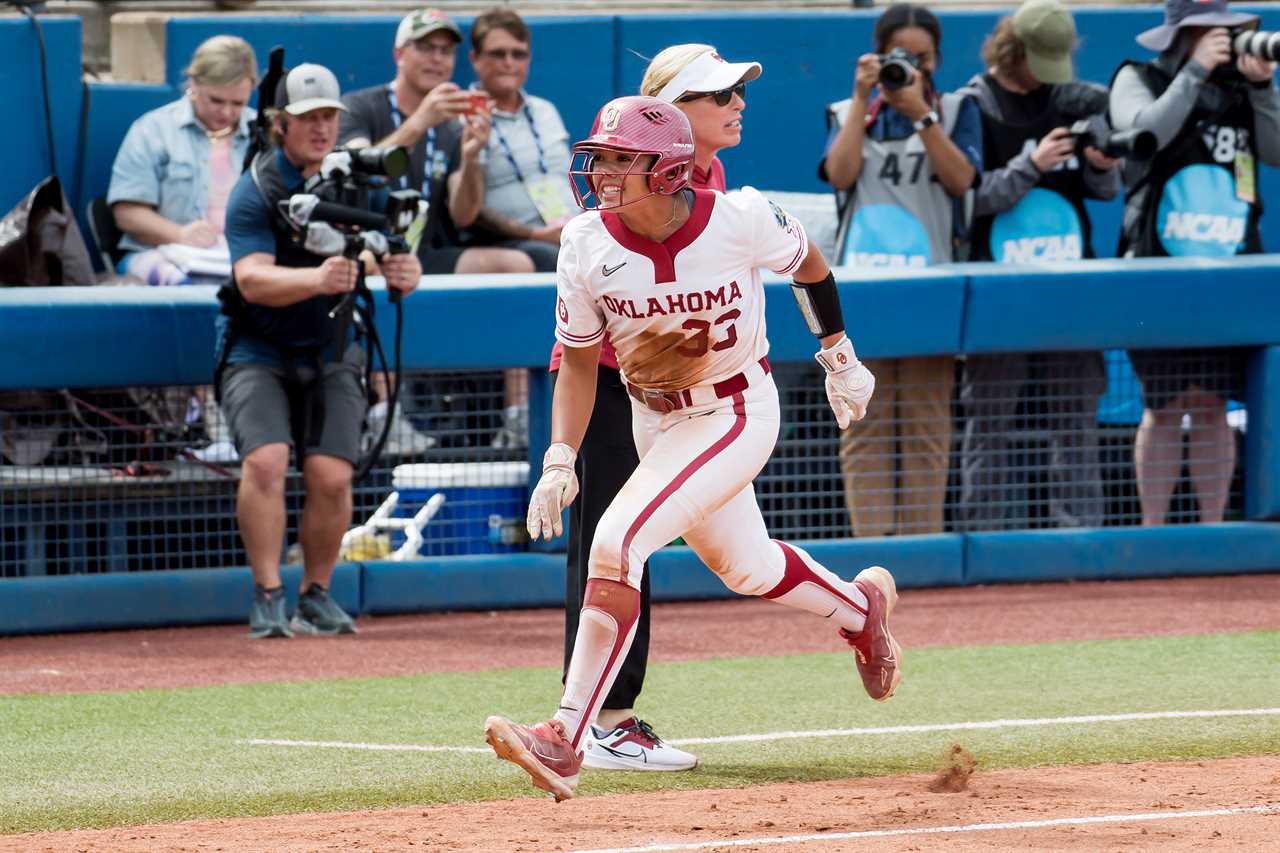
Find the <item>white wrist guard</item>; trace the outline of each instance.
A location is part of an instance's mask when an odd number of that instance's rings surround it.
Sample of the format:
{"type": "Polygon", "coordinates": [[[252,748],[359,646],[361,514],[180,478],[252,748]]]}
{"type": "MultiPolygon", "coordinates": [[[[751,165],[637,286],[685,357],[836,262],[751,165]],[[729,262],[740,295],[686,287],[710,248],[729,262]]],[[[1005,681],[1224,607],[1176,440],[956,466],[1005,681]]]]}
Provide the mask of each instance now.
{"type": "Polygon", "coordinates": [[[860,364],[848,335],[843,335],[835,344],[816,353],[815,358],[828,374],[839,373],[855,368],[860,364]]]}
{"type": "Polygon", "coordinates": [[[562,468],[573,471],[577,453],[575,449],[564,443],[552,443],[545,452],[543,459],[543,470],[545,471],[550,468],[562,468]]]}

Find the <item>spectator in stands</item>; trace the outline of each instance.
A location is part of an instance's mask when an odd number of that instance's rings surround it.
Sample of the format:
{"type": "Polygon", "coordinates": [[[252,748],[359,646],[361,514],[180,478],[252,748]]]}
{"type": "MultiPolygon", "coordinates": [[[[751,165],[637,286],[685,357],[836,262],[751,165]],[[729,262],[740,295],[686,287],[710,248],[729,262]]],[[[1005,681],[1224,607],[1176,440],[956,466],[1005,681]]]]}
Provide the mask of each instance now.
{"type": "Polygon", "coordinates": [[[531,34],[527,25],[514,10],[502,6],[480,14],[472,24],[470,61],[476,73],[478,90],[486,93],[493,102],[492,130],[485,152],[484,202],[474,229],[481,238],[490,238],[494,244],[514,247],[530,255],[538,272],[555,271],[561,227],[578,209],[566,179],[570,158],[568,133],[555,105],[524,90],[531,66],[531,34]]]}
{"type": "MultiPolygon", "coordinates": [[[[1222,257],[1263,252],[1259,222],[1263,207],[1258,191],[1258,161],[1280,166],[1280,98],[1275,79],[1276,64],[1245,53],[1235,57],[1228,28],[1257,28],[1257,15],[1229,12],[1226,0],[1167,0],[1165,24],[1138,35],[1139,44],[1160,54],[1149,63],[1125,62],[1116,73],[1110,93],[1110,115],[1118,128],[1141,128],[1155,133],[1160,148],[1153,160],[1125,163],[1124,178],[1127,191],[1120,250],[1124,256],[1193,256],[1222,257]],[[1206,220],[1216,224],[1208,230],[1188,223],[1206,220]]],[[[1235,459],[1235,443],[1225,415],[1225,401],[1243,396],[1243,355],[1239,350],[1186,349],[1134,351],[1130,355],[1142,383],[1145,409],[1135,440],[1135,462],[1143,525],[1163,525],[1182,463],[1182,421],[1190,414],[1189,469],[1202,523],[1223,521],[1235,459]]]]}
{"type": "MultiPolygon", "coordinates": [[[[573,652],[587,579],[589,553],[599,519],[640,463],[630,429],[631,401],[622,380],[614,352],[606,335],[601,352],[594,409],[574,466],[580,485],[580,498],[570,505],[566,573],[566,625],[564,666],[566,673],[573,652]]],[[[715,152],[739,144],[741,136],[741,114],[745,107],[745,84],[762,73],[759,63],[728,63],[708,44],[680,44],[663,49],[650,63],[641,81],[640,92],[675,104],[691,121],[695,147],[692,186],[725,191],[725,172],[715,152]]],[[[600,769],[647,770],[686,770],[697,765],[696,757],[663,741],[635,712],[634,705],[642,690],[646,672],[650,631],[650,586],[647,569],[642,577],[640,606],[634,642],[604,703],[584,754],[585,765],[600,769]]],[[[557,372],[563,349],[558,342],[552,351],[551,370],[557,372]]]]}
{"type": "MultiPolygon", "coordinates": [[[[982,47],[987,71],[974,77],[962,91],[975,97],[982,111],[985,168],[974,204],[972,259],[1010,263],[1095,258],[1085,198],[1109,200],[1120,191],[1119,161],[1088,145],[1081,150],[1069,129],[1075,120],[1106,113],[1106,90],[1074,79],[1072,53],[1077,43],[1072,13],[1058,0],[1026,0],[1013,15],[1002,19],[982,47]]],[[[1104,510],[1097,419],[1099,401],[1107,386],[1102,352],[970,354],[965,361],[960,393],[965,418],[960,469],[961,493],[956,510],[957,525],[970,530],[997,530],[1024,521],[1026,512],[1013,487],[1027,466],[1016,464],[1009,437],[1020,400],[1037,401],[1043,412],[1029,406],[1025,413],[1040,420],[1051,449],[1048,462],[1049,522],[1060,527],[1102,526],[1104,510]]]]}
{"type": "MultiPolygon", "coordinates": [[[[489,109],[472,112],[470,95],[452,82],[456,50],[463,37],[456,23],[436,9],[423,9],[404,16],[397,29],[392,51],[397,71],[393,81],[346,94],[339,141],[346,145],[405,146],[410,152],[410,169],[401,179],[400,187],[419,189],[429,204],[427,222],[417,251],[426,274],[531,272],[535,266],[527,254],[507,247],[464,247],[459,230],[473,224],[484,197],[484,171],[480,158],[490,134],[489,109]]],[[[417,455],[435,444],[434,438],[422,434],[404,418],[401,408],[387,412],[385,378],[375,376],[375,392],[381,400],[370,411],[365,443],[380,433],[385,417],[392,417],[387,449],[390,455],[417,455]]]]}
{"type": "Polygon", "coordinates": [[[193,279],[161,253],[157,246],[175,244],[207,249],[222,244],[227,198],[240,173],[249,142],[249,124],[256,112],[247,106],[258,72],[251,45],[235,35],[218,35],[199,45],[186,72],[189,82],[184,97],[144,114],[132,124],[115,158],[107,199],[122,235],[121,248],[127,250],[116,271],[152,285],[182,284],[193,279]]]}
{"type": "MultiPolygon", "coordinates": [[[[531,64],[531,33],[526,23],[513,9],[501,7],[480,14],[472,24],[470,60],[477,77],[477,90],[488,95],[493,104],[492,129],[484,155],[485,167],[484,205],[471,232],[477,243],[512,248],[528,254],[538,272],[553,272],[556,268],[561,227],[578,209],[566,179],[570,159],[568,133],[554,104],[524,91],[531,64]]],[[[508,370],[505,374],[505,422],[493,441],[495,447],[513,448],[527,447],[528,386],[526,370],[508,370]]]]}
{"type": "MultiPolygon", "coordinates": [[[[331,634],[355,632],[354,622],[327,593],[343,535],[352,521],[352,470],[359,453],[360,426],[367,407],[363,386],[363,350],[349,312],[331,314],[356,287],[356,262],[340,256],[320,257],[299,245],[293,228],[279,212],[278,203],[301,191],[337,143],[341,104],[337,78],[323,66],[302,63],[282,78],[276,92],[273,122],[276,144],[256,157],[252,169],[238,180],[228,204],[226,232],[233,264],[233,277],[221,294],[225,312],[219,316],[218,388],[242,462],[236,514],[256,585],[250,620],[251,637],[282,637],[294,633],[331,634]],[[296,452],[306,494],[299,534],[304,556],[304,574],[297,613],[287,622],[279,566],[286,523],[285,490],[291,444],[296,452]]],[[[385,256],[380,271],[390,287],[404,291],[415,288],[422,273],[419,259],[411,253],[385,256]]]]}
{"type": "MultiPolygon", "coordinates": [[[[956,240],[965,227],[963,200],[983,168],[980,119],[975,104],[958,94],[938,93],[932,80],[940,58],[942,31],[936,16],[921,6],[903,3],[889,6],[877,21],[874,32],[875,52],[859,56],[852,98],[830,105],[827,116],[832,135],[818,175],[833,185],[841,201],[837,262],[860,266],[912,267],[954,261],[956,240]],[[904,85],[892,86],[894,69],[902,73],[904,85]]],[[[866,360],[869,369],[878,377],[881,393],[863,421],[841,432],[839,455],[851,525],[857,537],[941,532],[949,464],[954,357],[949,355],[866,360]]]]}

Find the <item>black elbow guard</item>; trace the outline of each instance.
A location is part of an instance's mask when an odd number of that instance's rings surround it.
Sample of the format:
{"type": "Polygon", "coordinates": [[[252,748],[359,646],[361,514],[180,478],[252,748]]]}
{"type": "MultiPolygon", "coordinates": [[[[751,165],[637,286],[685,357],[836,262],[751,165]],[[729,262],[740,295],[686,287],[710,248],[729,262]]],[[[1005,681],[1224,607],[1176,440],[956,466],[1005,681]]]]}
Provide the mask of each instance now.
{"type": "Polygon", "coordinates": [[[825,279],[816,283],[804,283],[793,280],[791,287],[794,296],[809,329],[816,337],[821,338],[844,331],[845,327],[837,287],[833,273],[829,271],[825,279]]]}

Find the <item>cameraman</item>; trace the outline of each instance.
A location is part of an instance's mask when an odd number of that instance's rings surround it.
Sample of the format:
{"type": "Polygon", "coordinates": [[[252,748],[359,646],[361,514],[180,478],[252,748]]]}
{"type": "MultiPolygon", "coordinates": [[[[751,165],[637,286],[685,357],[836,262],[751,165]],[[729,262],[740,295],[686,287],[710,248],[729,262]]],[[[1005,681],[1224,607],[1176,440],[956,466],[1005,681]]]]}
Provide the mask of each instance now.
{"type": "MultiPolygon", "coordinates": [[[[293,633],[330,634],[355,632],[354,623],[326,591],[352,514],[351,480],[367,401],[363,386],[363,353],[355,341],[349,313],[328,316],[357,286],[357,262],[343,257],[320,257],[303,248],[289,222],[278,211],[278,202],[300,192],[335,146],[341,105],[337,80],[326,67],[303,63],[282,78],[275,94],[274,146],[258,155],[236,184],[228,203],[226,232],[234,271],[219,319],[220,395],[242,462],[236,514],[256,585],[250,620],[250,637],[288,637],[293,633]],[[292,620],[287,622],[279,565],[286,525],[285,486],[291,443],[297,453],[306,495],[299,533],[305,564],[298,609],[292,620]]],[[[406,292],[417,286],[422,267],[413,254],[387,254],[380,269],[390,287],[406,292]]]]}
{"type": "MultiPolygon", "coordinates": [[[[1120,191],[1119,162],[1090,145],[1079,149],[1069,127],[1075,120],[1106,111],[1105,90],[1085,83],[1075,83],[1071,54],[1076,45],[1076,29],[1070,12],[1057,0],[1026,0],[1013,15],[1002,19],[983,45],[982,55],[989,68],[961,90],[976,98],[982,112],[985,170],[974,203],[972,259],[1008,263],[1095,258],[1085,198],[1111,199],[1120,191]]],[[[1018,506],[1012,489],[1015,467],[1008,440],[1019,401],[1031,383],[1050,409],[1044,427],[1050,443],[1049,520],[1058,527],[1101,526],[1104,506],[1099,459],[1098,404],[1106,386],[1105,364],[1101,352],[970,355],[965,360],[960,391],[964,414],[957,527],[970,530],[999,530],[1025,519],[1026,505],[1018,506]]]]}
{"type": "MultiPolygon", "coordinates": [[[[953,93],[938,93],[932,80],[940,59],[942,32],[937,18],[922,6],[904,3],[890,5],[875,23],[874,38],[876,52],[859,57],[852,99],[830,105],[827,120],[834,133],[818,175],[831,183],[842,203],[837,253],[838,263],[862,266],[917,266],[955,261],[955,242],[965,227],[962,202],[981,170],[981,121],[973,101],[953,93]]],[[[951,443],[951,400],[956,360],[948,354],[867,361],[886,390],[861,423],[841,432],[839,456],[851,526],[856,537],[942,532],[951,443]]]]}
{"type": "MultiPolygon", "coordinates": [[[[1258,161],[1280,166],[1280,96],[1274,78],[1276,64],[1245,53],[1235,58],[1229,27],[1245,31],[1258,27],[1257,15],[1228,12],[1226,0],[1168,0],[1165,24],[1138,35],[1140,45],[1160,53],[1152,63],[1124,62],[1114,78],[1109,109],[1117,127],[1148,129],[1156,135],[1160,150],[1149,162],[1128,164],[1124,170],[1127,192],[1120,251],[1126,256],[1227,256],[1263,252],[1259,224],[1263,201],[1258,195],[1258,161]]],[[[1135,462],[1143,525],[1163,525],[1182,463],[1181,419],[1190,413],[1189,468],[1202,522],[1222,522],[1235,460],[1235,443],[1226,420],[1225,399],[1241,399],[1244,381],[1243,354],[1235,349],[1136,350],[1130,355],[1143,386],[1144,412],[1135,440],[1135,462]]]]}

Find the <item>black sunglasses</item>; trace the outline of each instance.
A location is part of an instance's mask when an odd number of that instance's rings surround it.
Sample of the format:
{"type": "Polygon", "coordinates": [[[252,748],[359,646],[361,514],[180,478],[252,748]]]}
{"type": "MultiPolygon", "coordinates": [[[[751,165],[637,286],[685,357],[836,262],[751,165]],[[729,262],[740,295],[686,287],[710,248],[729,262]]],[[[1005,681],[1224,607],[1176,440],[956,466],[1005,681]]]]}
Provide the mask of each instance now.
{"type": "Polygon", "coordinates": [[[690,93],[678,98],[679,102],[688,102],[709,97],[714,98],[717,105],[723,107],[728,105],[735,94],[745,101],[746,82],[739,82],[735,86],[714,92],[698,93],[690,93]]]}

